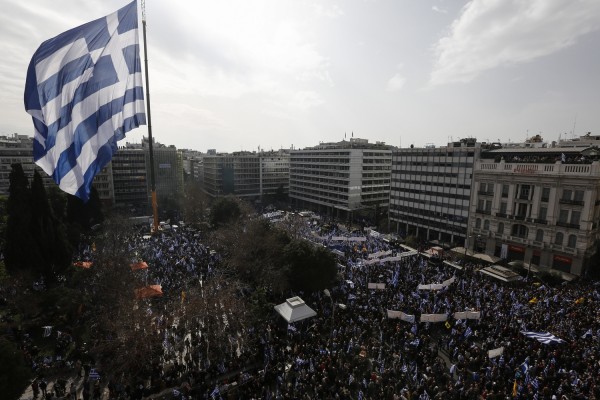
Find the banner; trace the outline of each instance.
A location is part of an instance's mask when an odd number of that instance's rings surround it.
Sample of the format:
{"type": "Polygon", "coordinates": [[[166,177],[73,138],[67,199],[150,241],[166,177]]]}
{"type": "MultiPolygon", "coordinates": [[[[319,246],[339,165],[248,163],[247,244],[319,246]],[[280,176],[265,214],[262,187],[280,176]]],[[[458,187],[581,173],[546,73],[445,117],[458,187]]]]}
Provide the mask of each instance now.
{"type": "Polygon", "coordinates": [[[385,290],[386,285],[383,283],[368,283],[368,289],[383,290],[385,290]]]}
{"type": "Polygon", "coordinates": [[[455,312],[453,315],[454,319],[458,320],[473,319],[480,319],[481,315],[480,311],[466,311],[464,312],[455,312]]]}
{"type": "Polygon", "coordinates": [[[422,314],[421,317],[420,322],[443,322],[447,320],[447,315],[445,314],[422,314]]]}
{"type": "Polygon", "coordinates": [[[491,359],[499,356],[503,354],[504,348],[505,347],[501,347],[491,350],[488,351],[488,357],[491,359]]]}
{"type": "Polygon", "coordinates": [[[447,286],[443,285],[444,284],[421,284],[419,285],[418,286],[418,290],[440,290],[447,286]]]}
{"type": "Polygon", "coordinates": [[[401,311],[391,310],[387,310],[387,315],[389,319],[399,319],[410,323],[414,323],[415,319],[415,317],[416,316],[407,314],[401,311]]]}

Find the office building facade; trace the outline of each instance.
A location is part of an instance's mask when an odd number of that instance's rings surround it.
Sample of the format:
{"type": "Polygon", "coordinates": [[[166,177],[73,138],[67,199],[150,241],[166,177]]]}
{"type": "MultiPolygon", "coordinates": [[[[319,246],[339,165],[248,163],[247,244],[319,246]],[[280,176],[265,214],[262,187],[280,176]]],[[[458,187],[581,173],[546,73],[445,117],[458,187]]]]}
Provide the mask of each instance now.
{"type": "Polygon", "coordinates": [[[311,209],[332,217],[344,219],[351,219],[359,213],[375,215],[378,209],[387,209],[389,202],[390,183],[392,160],[392,147],[379,142],[371,144],[365,139],[352,138],[349,142],[323,143],[318,146],[290,151],[290,172],[289,195],[292,204],[299,209],[311,209]]]}
{"type": "Polygon", "coordinates": [[[457,142],[450,143],[445,147],[406,148],[394,150],[392,157],[392,167],[389,217],[390,229],[403,237],[415,235],[420,241],[449,247],[462,246],[466,237],[474,162],[478,159],[482,146],[474,139],[464,139],[457,142]]]}

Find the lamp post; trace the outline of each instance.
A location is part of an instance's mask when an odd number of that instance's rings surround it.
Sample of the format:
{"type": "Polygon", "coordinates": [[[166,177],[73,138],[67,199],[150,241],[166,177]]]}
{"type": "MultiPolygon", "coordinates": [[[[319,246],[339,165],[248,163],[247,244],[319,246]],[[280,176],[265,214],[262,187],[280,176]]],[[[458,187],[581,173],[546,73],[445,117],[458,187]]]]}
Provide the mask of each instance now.
{"type": "Polygon", "coordinates": [[[330,299],[331,303],[332,311],[331,330],[330,337],[330,341],[332,341],[333,337],[334,324],[335,312],[335,307],[333,301],[333,299],[329,290],[328,289],[324,289],[323,291],[324,295],[330,299]]]}

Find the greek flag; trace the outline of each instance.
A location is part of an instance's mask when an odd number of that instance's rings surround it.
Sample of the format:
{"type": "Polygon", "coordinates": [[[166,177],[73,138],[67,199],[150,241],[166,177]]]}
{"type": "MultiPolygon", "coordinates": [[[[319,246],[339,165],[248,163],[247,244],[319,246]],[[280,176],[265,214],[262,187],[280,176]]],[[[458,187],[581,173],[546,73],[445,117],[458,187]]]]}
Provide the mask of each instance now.
{"type": "Polygon", "coordinates": [[[536,339],[537,340],[544,344],[557,343],[563,343],[564,341],[565,340],[559,338],[548,332],[521,332],[521,333],[530,338],[536,339]]]}
{"type": "Polygon", "coordinates": [[[100,375],[95,368],[91,368],[89,374],[89,380],[100,380],[100,375]]]}
{"type": "Polygon", "coordinates": [[[94,176],[110,161],[117,148],[117,141],[123,139],[128,131],[146,123],[138,40],[137,5],[134,1],[114,13],[72,29],[42,43],[31,59],[27,74],[24,96],[25,109],[31,115],[35,129],[33,151],[34,161],[65,191],[87,201],[94,176]]]}

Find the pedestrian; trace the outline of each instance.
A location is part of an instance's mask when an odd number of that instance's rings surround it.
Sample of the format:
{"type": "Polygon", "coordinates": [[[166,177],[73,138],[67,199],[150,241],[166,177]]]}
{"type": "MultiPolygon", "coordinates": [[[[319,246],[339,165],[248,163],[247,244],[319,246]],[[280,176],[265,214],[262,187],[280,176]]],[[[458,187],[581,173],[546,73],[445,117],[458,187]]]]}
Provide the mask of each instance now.
{"type": "Polygon", "coordinates": [[[75,382],[72,382],[70,388],[70,400],[77,400],[77,386],[75,382]]]}
{"type": "Polygon", "coordinates": [[[36,399],[38,396],[40,392],[39,388],[38,379],[34,379],[31,385],[33,393],[33,399],[36,399]]]}
{"type": "Polygon", "coordinates": [[[78,358],[75,364],[75,369],[77,373],[77,377],[80,378],[83,376],[82,371],[82,364],[80,360],[78,358]]]}
{"type": "Polygon", "coordinates": [[[39,387],[41,391],[42,395],[42,398],[46,398],[47,394],[47,383],[45,379],[44,378],[40,378],[39,387]]]}

